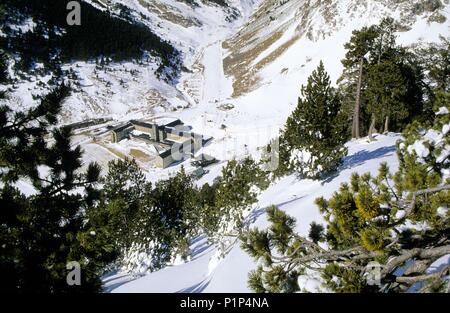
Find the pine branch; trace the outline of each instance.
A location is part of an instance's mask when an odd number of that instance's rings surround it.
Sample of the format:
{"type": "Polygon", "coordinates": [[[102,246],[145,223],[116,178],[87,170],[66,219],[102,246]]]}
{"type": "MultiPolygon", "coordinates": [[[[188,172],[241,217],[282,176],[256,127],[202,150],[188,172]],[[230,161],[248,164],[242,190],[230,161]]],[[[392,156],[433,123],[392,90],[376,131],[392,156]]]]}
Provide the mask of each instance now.
{"type": "Polygon", "coordinates": [[[415,283],[416,283],[428,280],[434,280],[439,279],[444,276],[448,274],[450,271],[450,265],[446,265],[441,271],[433,273],[422,275],[421,275],[406,277],[401,276],[396,278],[396,282],[411,285],[415,283]]]}
{"type": "Polygon", "coordinates": [[[312,261],[321,260],[328,262],[335,261],[344,258],[348,258],[357,260],[375,258],[379,253],[366,251],[361,247],[354,247],[344,250],[331,250],[324,252],[310,254],[294,259],[295,263],[301,264],[312,261]]]}
{"type": "Polygon", "coordinates": [[[450,253],[450,245],[445,245],[447,246],[443,246],[432,248],[415,248],[410,250],[406,250],[402,252],[402,254],[394,258],[386,264],[381,272],[381,276],[385,277],[407,261],[413,258],[426,259],[436,259],[450,253]]]}
{"type": "Polygon", "coordinates": [[[444,185],[432,188],[429,188],[417,191],[412,193],[412,199],[410,204],[406,210],[405,211],[405,215],[401,218],[394,222],[388,225],[387,227],[393,227],[403,223],[413,212],[415,208],[418,196],[427,195],[433,193],[435,193],[446,190],[450,190],[450,184],[446,184],[448,185],[444,185]]]}

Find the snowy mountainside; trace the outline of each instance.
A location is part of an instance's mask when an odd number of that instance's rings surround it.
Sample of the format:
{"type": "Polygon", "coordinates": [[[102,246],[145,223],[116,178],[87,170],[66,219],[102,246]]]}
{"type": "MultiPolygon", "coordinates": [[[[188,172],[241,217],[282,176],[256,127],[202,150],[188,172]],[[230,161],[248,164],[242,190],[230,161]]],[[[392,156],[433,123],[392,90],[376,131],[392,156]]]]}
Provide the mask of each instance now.
{"type": "Polygon", "coordinates": [[[312,60],[317,61],[317,57],[310,52],[305,57],[301,52],[307,50],[308,45],[312,43],[319,47],[323,41],[330,41],[338,39],[334,47],[334,58],[338,60],[342,53],[341,42],[338,38],[347,39],[351,30],[376,23],[384,17],[389,16],[395,18],[400,24],[403,32],[407,32],[416,29],[416,21],[423,20],[429,28],[436,24],[441,24],[440,28],[448,33],[449,9],[449,0],[443,1],[440,5],[435,1],[409,0],[403,1],[381,0],[364,1],[356,0],[323,1],[319,0],[292,0],[288,1],[268,0],[262,3],[239,32],[222,44],[225,50],[224,68],[226,75],[233,78],[233,97],[238,97],[246,94],[272,81],[264,78],[290,74],[312,60]],[[277,68],[276,74],[272,71],[270,76],[265,74],[268,68],[277,68]],[[289,56],[296,54],[295,59],[289,56]]]}
{"type": "MultiPolygon", "coordinates": [[[[70,78],[76,90],[64,107],[62,123],[76,122],[95,117],[110,117],[117,120],[165,115],[183,115],[190,124],[199,124],[200,117],[207,130],[213,132],[206,124],[207,115],[224,115],[217,107],[230,104],[238,109],[225,115],[241,115],[255,119],[265,118],[274,119],[273,124],[279,126],[292,109],[300,86],[322,59],[333,80],[338,78],[342,69],[340,62],[345,53],[343,45],[350,37],[352,30],[378,22],[384,16],[394,16],[401,24],[400,42],[406,45],[420,41],[437,41],[440,34],[449,37],[449,0],[440,1],[440,6],[431,5],[437,1],[424,2],[420,0],[407,1],[377,0],[370,1],[348,0],[333,1],[301,0],[280,1],[268,0],[189,1],[181,0],[85,0],[96,8],[145,25],[154,33],[171,44],[180,54],[181,67],[177,76],[169,83],[154,73],[160,67],[157,58],[145,57],[141,60],[113,62],[108,61],[100,68],[96,60],[65,63],[63,70],[70,72],[70,78]],[[257,110],[256,105],[263,106],[265,110],[257,110]]],[[[23,109],[35,104],[35,96],[46,92],[46,84],[53,78],[48,75],[38,75],[25,80],[15,76],[14,81],[9,87],[11,101],[16,108],[23,109]]],[[[28,19],[15,26],[25,31],[35,28],[36,22],[32,19],[28,19]]],[[[225,118],[216,118],[223,121],[218,125],[229,123],[225,118]]],[[[39,68],[43,64],[37,63],[34,67],[39,68]]]]}
{"type": "Polygon", "coordinates": [[[398,21],[402,20],[403,30],[397,34],[399,44],[406,46],[440,41],[439,35],[450,39],[450,3],[446,0],[443,7],[431,12],[418,10],[414,12],[414,2],[417,6],[421,1],[408,2],[376,1],[358,1],[350,0],[321,2],[298,0],[276,2],[269,0],[261,2],[249,19],[235,35],[224,41],[209,46],[202,52],[202,95],[198,104],[175,113],[184,121],[202,133],[213,136],[214,141],[203,151],[221,160],[226,160],[234,157],[239,158],[247,154],[254,156],[259,154],[259,148],[265,145],[276,136],[297,104],[301,85],[306,83],[307,78],[322,59],[333,83],[337,81],[343,70],[341,62],[345,55],[344,44],[349,41],[353,30],[379,23],[383,17],[394,16],[398,21]],[[306,30],[302,33],[297,30],[302,28],[301,18],[305,3],[316,4],[305,19],[306,30]],[[329,25],[322,15],[331,10],[328,6],[338,9],[332,17],[338,21],[329,25]],[[282,13],[269,23],[271,14],[265,14],[273,5],[282,13]],[[260,43],[271,37],[279,28],[281,37],[268,45],[260,43]],[[433,17],[441,13],[446,20],[435,21],[433,17]],[[321,31],[328,29],[326,35],[321,31]],[[312,37],[308,38],[308,31],[312,37]]]}
{"type": "MultiPolygon", "coordinates": [[[[182,66],[178,68],[165,67],[159,74],[161,63],[160,57],[146,54],[141,58],[116,61],[106,57],[96,56],[83,60],[64,62],[62,69],[74,88],[74,92],[63,108],[63,116],[61,123],[79,122],[88,118],[101,117],[110,117],[117,120],[148,116],[160,112],[172,111],[189,106],[194,103],[182,86],[196,80],[197,73],[201,65],[198,60],[203,48],[231,34],[251,12],[256,0],[209,1],[141,0],[86,1],[82,1],[102,12],[136,25],[145,25],[150,31],[169,43],[179,54],[171,57],[179,60],[169,61],[182,66]]],[[[50,74],[37,71],[32,75],[23,79],[26,75],[14,73],[11,65],[10,75],[13,81],[6,88],[11,101],[18,110],[25,109],[36,104],[36,97],[48,91],[50,81],[55,78],[50,74]]],[[[18,30],[19,34],[28,33],[32,36],[36,33],[40,20],[38,16],[31,15],[26,18],[17,19],[4,27],[18,30]]],[[[38,62],[34,65],[35,69],[43,68],[44,64],[38,62]]],[[[12,63],[21,62],[16,55],[12,63]]]]}
{"type": "MultiPolygon", "coordinates": [[[[258,155],[260,147],[266,144],[274,137],[296,105],[301,86],[322,59],[333,81],[337,80],[342,72],[341,60],[345,54],[344,44],[350,39],[353,30],[378,23],[383,17],[391,16],[401,23],[402,29],[397,34],[399,43],[405,46],[439,41],[439,36],[450,37],[450,1],[443,1],[443,8],[421,8],[422,1],[310,1],[302,0],[280,1],[265,0],[261,2],[249,19],[234,36],[207,47],[202,54],[203,91],[198,104],[180,111],[177,116],[191,125],[214,137],[214,141],[203,151],[222,160],[241,157],[247,154],[258,155]]],[[[247,273],[257,266],[236,242],[223,260],[214,248],[208,245],[203,237],[192,244],[193,259],[185,264],[175,265],[134,280],[127,275],[121,274],[107,278],[105,287],[108,292],[248,292],[247,273]]],[[[386,160],[393,171],[399,165],[395,153],[395,143],[399,136],[392,134],[388,136],[379,135],[376,142],[368,143],[364,140],[349,142],[349,153],[338,176],[327,182],[304,180],[298,180],[292,175],[278,181],[260,195],[259,200],[250,214],[248,224],[262,228],[268,226],[263,209],[273,204],[279,205],[281,209],[297,219],[297,229],[301,235],[306,235],[311,221],[321,222],[321,216],[313,202],[318,196],[330,197],[342,182],[348,181],[352,172],[376,172],[380,163],[386,160]]],[[[210,182],[220,173],[222,163],[211,168],[209,173],[200,180],[199,184],[210,182]]],[[[301,283],[301,287],[310,291],[318,291],[319,282],[312,278],[301,283]]],[[[162,173],[178,170],[178,165],[162,173]]]]}

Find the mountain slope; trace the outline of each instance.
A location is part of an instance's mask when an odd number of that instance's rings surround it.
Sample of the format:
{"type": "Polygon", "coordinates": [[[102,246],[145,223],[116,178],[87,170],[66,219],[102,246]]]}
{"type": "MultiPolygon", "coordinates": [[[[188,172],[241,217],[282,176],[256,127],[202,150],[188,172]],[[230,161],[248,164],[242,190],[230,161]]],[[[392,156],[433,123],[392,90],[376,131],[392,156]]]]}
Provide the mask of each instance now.
{"type": "MultiPolygon", "coordinates": [[[[434,23],[443,24],[448,23],[448,2],[414,0],[398,1],[383,0],[369,1],[350,0],[334,1],[312,0],[301,0],[281,1],[269,0],[263,2],[254,13],[246,24],[236,35],[224,42],[223,46],[227,51],[227,55],[224,60],[225,74],[233,77],[234,97],[238,97],[258,88],[265,83],[263,72],[265,68],[278,60],[287,60],[286,54],[290,54],[294,51],[298,52],[300,45],[299,41],[318,42],[330,39],[347,30],[372,24],[387,16],[393,17],[402,25],[403,31],[411,30],[418,19],[424,20],[428,23],[434,23]]],[[[302,58],[296,58],[297,67],[306,60],[302,58]]],[[[290,69],[287,65],[279,70],[285,73],[290,69]]]]}
{"type": "MultiPolygon", "coordinates": [[[[315,25],[314,29],[320,32],[327,28],[331,32],[325,36],[311,39],[304,33],[288,47],[268,61],[260,61],[287,42],[295,35],[300,22],[295,17],[295,12],[303,12],[300,5],[306,1],[289,1],[283,5],[294,5],[286,10],[287,22],[281,17],[268,25],[263,21],[257,31],[253,31],[261,19],[266,20],[265,7],[273,1],[262,1],[246,24],[230,39],[205,48],[201,59],[202,75],[199,75],[203,88],[198,89],[199,103],[174,114],[202,133],[214,136],[214,141],[203,151],[221,160],[243,157],[246,153],[256,157],[260,152],[259,148],[265,145],[275,136],[297,104],[301,85],[306,83],[307,78],[322,60],[334,84],[344,70],[341,61],[345,55],[344,44],[349,41],[353,30],[378,23],[384,16],[409,16],[409,11],[388,1],[380,2],[373,2],[368,11],[364,11],[364,2],[352,0],[320,2],[326,7],[319,6],[314,10],[325,13],[329,3],[339,4],[339,27],[330,25],[320,18],[309,17],[304,24],[315,25]],[[285,27],[281,38],[261,51],[252,47],[258,46],[257,42],[262,42],[281,26],[285,27]],[[249,51],[251,58],[234,60],[231,66],[228,60],[238,58],[249,51]],[[230,72],[230,66],[236,67],[244,76],[230,72]],[[353,11],[347,12],[347,8],[358,8],[358,15],[353,11]],[[239,94],[234,93],[245,85],[246,90],[239,94]]],[[[450,37],[449,22],[428,21],[434,13],[424,12],[407,20],[410,26],[397,33],[399,43],[408,46],[440,41],[439,36],[450,37]]],[[[446,3],[439,12],[450,20],[450,4],[446,3]]],[[[408,2],[401,2],[409,9],[408,2]]]]}
{"type": "Polygon", "coordinates": [[[19,110],[35,105],[37,96],[48,91],[55,80],[69,80],[74,87],[74,93],[65,106],[61,123],[77,122],[94,117],[111,117],[117,119],[147,116],[156,112],[172,111],[195,103],[183,86],[194,80],[201,65],[198,60],[203,48],[232,33],[250,13],[255,0],[207,1],[130,0],[126,1],[82,1],[82,26],[65,26],[66,1],[35,0],[31,1],[5,1],[7,11],[0,35],[3,45],[11,56],[10,67],[11,82],[4,87],[15,107],[19,110]],[[52,62],[61,50],[59,62],[52,62]],[[25,74],[25,69],[33,75],[25,74]]]}
{"type": "MultiPolygon", "coordinates": [[[[394,134],[386,136],[381,135],[377,136],[377,141],[369,143],[364,139],[348,143],[349,152],[338,175],[326,181],[298,180],[294,175],[283,178],[278,181],[261,194],[251,213],[247,219],[247,223],[254,227],[264,228],[268,226],[264,209],[274,204],[297,219],[297,229],[300,234],[307,235],[311,221],[324,222],[313,200],[320,196],[329,197],[339,188],[340,184],[349,180],[352,172],[362,173],[369,172],[376,175],[380,162],[387,162],[393,170],[397,170],[398,162],[395,152],[395,143],[400,137],[394,134]]],[[[121,275],[108,277],[105,286],[106,290],[114,292],[250,292],[247,286],[247,273],[256,267],[252,259],[240,248],[238,242],[234,245],[224,259],[220,259],[215,249],[207,245],[205,238],[200,238],[190,246],[194,252],[191,261],[184,264],[166,268],[131,281],[131,277],[121,275]]],[[[311,281],[302,282],[302,287],[310,291],[318,291],[318,282],[312,277],[311,281]]]]}
{"type": "MultiPolygon", "coordinates": [[[[189,0],[90,0],[85,2],[128,23],[143,25],[146,29],[179,52],[179,67],[171,79],[164,79],[155,73],[161,65],[159,57],[146,54],[139,58],[114,60],[113,56],[98,55],[64,62],[62,70],[75,89],[70,99],[65,104],[61,124],[83,120],[92,117],[112,117],[115,123],[133,118],[178,117],[197,132],[214,137],[213,141],[201,151],[216,157],[223,162],[210,168],[208,172],[197,184],[214,181],[225,161],[247,155],[258,156],[262,147],[278,134],[287,117],[295,107],[301,86],[322,59],[334,82],[342,72],[341,60],[345,54],[344,43],[348,41],[353,30],[379,22],[384,16],[393,16],[403,24],[402,32],[398,33],[400,43],[405,45],[437,41],[440,35],[449,38],[450,1],[345,0],[189,0]]],[[[193,243],[193,259],[187,263],[170,267],[125,284],[131,278],[122,274],[105,279],[106,290],[119,292],[136,291],[184,291],[188,292],[247,291],[247,273],[255,265],[236,243],[223,260],[218,257],[214,248],[207,246],[204,237],[193,243]]],[[[317,209],[312,203],[317,196],[328,196],[353,172],[375,171],[381,161],[386,161],[395,169],[397,161],[392,150],[398,135],[380,136],[376,142],[369,144],[363,140],[349,143],[350,153],[340,174],[328,182],[298,180],[292,176],[283,178],[262,194],[248,221],[253,225],[263,227],[267,225],[263,208],[275,203],[298,219],[299,230],[303,235],[311,221],[320,219],[317,209]]],[[[37,62],[32,66],[38,73],[29,77],[13,74],[13,82],[7,86],[11,103],[19,110],[34,105],[36,95],[46,92],[54,76],[45,72],[39,73],[41,62],[37,62]]],[[[85,152],[84,161],[99,161],[104,167],[109,160],[119,158],[81,132],[74,137],[74,143],[81,144],[85,152]]],[[[194,168],[186,160],[164,170],[143,166],[147,177],[153,181],[170,176],[184,165],[188,172],[194,168]]],[[[11,27],[24,32],[35,29],[37,22],[32,18],[21,18],[11,27]]],[[[313,291],[318,285],[313,281],[302,284],[313,291]]],[[[161,74],[171,74],[167,68],[161,74]]]]}
{"type": "MultiPolygon", "coordinates": [[[[449,3],[431,12],[426,10],[414,11],[420,1],[409,2],[375,1],[366,6],[365,1],[300,1],[276,2],[268,0],[262,2],[246,24],[236,34],[221,45],[215,44],[204,50],[203,61],[206,84],[205,92],[197,104],[176,114],[202,132],[213,136],[214,140],[204,151],[222,160],[242,157],[248,154],[256,156],[260,153],[258,148],[268,143],[278,132],[295,106],[301,86],[322,59],[333,81],[337,80],[342,71],[341,60],[345,55],[344,43],[348,41],[353,30],[377,23],[385,16],[393,16],[402,21],[403,29],[398,34],[398,42],[405,46],[438,41],[440,35],[449,38],[450,32],[448,20],[450,16],[449,3]],[[271,6],[276,6],[278,10],[266,15],[271,6]],[[269,15],[278,12],[272,23],[269,15]],[[310,10],[302,10],[307,3],[310,10]],[[219,81],[220,88],[213,86],[219,81]],[[441,14],[446,18],[437,18],[441,14]]],[[[235,244],[223,260],[218,257],[214,248],[207,246],[204,238],[193,244],[194,255],[192,261],[159,271],[125,284],[130,278],[126,276],[118,280],[114,277],[108,279],[107,287],[114,292],[247,292],[247,273],[255,267],[252,260],[235,244]]],[[[394,171],[397,165],[394,144],[399,137],[393,134],[389,136],[379,136],[377,142],[369,144],[362,140],[349,143],[349,155],[341,172],[329,182],[309,181],[299,181],[291,175],[277,182],[260,196],[258,203],[252,212],[249,222],[253,226],[264,227],[268,225],[265,219],[264,208],[272,204],[277,204],[290,215],[297,217],[299,234],[306,234],[310,221],[322,221],[313,201],[317,196],[329,197],[338,187],[341,182],[347,181],[352,172],[375,172],[382,161],[387,161],[394,171]]],[[[199,184],[212,181],[219,172],[222,164],[210,168],[210,173],[200,180],[199,184]]],[[[317,292],[318,282],[312,279],[301,283],[302,287],[317,292]]]]}

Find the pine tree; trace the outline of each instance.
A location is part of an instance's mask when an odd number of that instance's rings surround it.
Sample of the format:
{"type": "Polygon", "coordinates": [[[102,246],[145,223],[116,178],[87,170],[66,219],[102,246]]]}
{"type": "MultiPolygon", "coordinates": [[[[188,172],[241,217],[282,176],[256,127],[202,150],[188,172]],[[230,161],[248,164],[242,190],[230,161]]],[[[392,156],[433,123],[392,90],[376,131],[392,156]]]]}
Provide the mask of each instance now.
{"type": "Polygon", "coordinates": [[[315,222],[312,222],[310,225],[310,229],[308,237],[315,243],[317,243],[323,240],[324,234],[324,228],[322,225],[315,222]]]}
{"type": "Polygon", "coordinates": [[[408,110],[404,100],[407,94],[406,83],[401,70],[397,64],[389,61],[385,61],[381,63],[374,65],[370,68],[368,77],[369,83],[367,90],[367,96],[369,100],[368,105],[368,111],[379,121],[384,123],[383,128],[385,133],[389,131],[389,124],[391,123],[395,125],[395,123],[403,122],[408,116],[408,110]]]}
{"type": "Polygon", "coordinates": [[[302,87],[302,96],[299,100],[297,107],[287,121],[280,140],[280,161],[289,164],[289,169],[294,170],[302,176],[310,178],[318,178],[336,169],[347,152],[344,146],[346,139],[346,120],[340,109],[341,105],[340,96],[331,85],[330,77],[325,71],[322,61],[319,66],[308,79],[307,85],[302,87]]]}
{"type": "Polygon", "coordinates": [[[135,238],[133,234],[136,219],[146,193],[148,189],[151,189],[151,183],[147,183],[142,171],[134,160],[125,159],[112,161],[108,163],[108,172],[102,181],[103,185],[101,203],[98,210],[92,213],[90,217],[91,222],[94,223],[106,233],[109,234],[109,244],[113,246],[117,254],[121,253],[130,248],[135,238]]]}
{"type": "Polygon", "coordinates": [[[394,19],[390,17],[387,17],[382,20],[379,25],[376,26],[376,30],[377,36],[375,37],[374,48],[371,52],[372,54],[372,64],[378,64],[386,60],[391,60],[395,55],[397,51],[396,37],[395,33],[397,30],[397,26],[394,19]]]}
{"type": "Polygon", "coordinates": [[[164,230],[162,234],[163,242],[167,244],[170,248],[172,253],[172,258],[179,256],[185,259],[189,256],[189,241],[197,234],[198,228],[194,227],[198,224],[198,204],[195,202],[197,193],[197,189],[195,188],[193,178],[186,173],[183,167],[175,176],[167,180],[156,183],[155,187],[151,194],[151,203],[149,203],[156,215],[159,219],[161,227],[164,230]]]}
{"type": "Polygon", "coordinates": [[[215,202],[216,206],[226,212],[225,215],[229,215],[231,219],[239,216],[239,221],[242,222],[242,215],[245,209],[255,202],[256,202],[257,192],[254,188],[255,187],[260,190],[267,188],[268,184],[267,178],[264,173],[252,159],[247,158],[240,162],[235,160],[229,161],[226,166],[222,169],[222,173],[217,182],[218,186],[216,190],[215,202]]]}
{"type": "MultiPolygon", "coordinates": [[[[313,236],[309,239],[294,232],[295,220],[274,206],[266,210],[271,226],[266,230],[252,229],[241,234],[242,248],[260,263],[259,267],[249,274],[249,286],[256,292],[293,292],[299,290],[298,277],[312,271],[320,274],[325,289],[337,292],[405,292],[413,290],[423,292],[448,291],[448,282],[445,278],[450,272],[450,266],[445,266],[434,272],[428,270],[433,263],[450,252],[450,212],[447,207],[450,200],[450,187],[449,130],[450,120],[448,94],[440,94],[435,106],[437,112],[432,126],[422,125],[416,121],[406,128],[403,140],[398,141],[397,150],[400,162],[399,170],[393,175],[385,162],[381,165],[377,176],[353,174],[349,183],[344,184],[329,200],[318,198],[316,202],[327,224],[325,236],[313,236]],[[370,274],[375,265],[379,270],[378,281],[370,274]],[[427,226],[417,229],[416,224],[427,226]]],[[[319,234],[317,224],[312,224],[311,234],[319,234]]]]}
{"type": "Polygon", "coordinates": [[[0,218],[0,256],[0,264],[3,280],[1,289],[18,292],[73,292],[98,291],[101,286],[99,276],[104,267],[115,256],[107,246],[103,246],[104,238],[96,236],[87,218],[91,211],[95,210],[99,197],[97,186],[100,170],[97,164],[90,164],[85,172],[80,171],[82,150],[78,147],[72,148],[70,138],[70,130],[66,128],[54,128],[50,133],[49,128],[56,123],[60,108],[69,91],[66,86],[61,86],[44,97],[38,106],[25,112],[12,112],[9,107],[3,106],[0,110],[0,163],[3,169],[0,174],[2,185],[0,189],[0,206],[4,211],[0,218]],[[72,261],[78,262],[81,267],[81,285],[69,286],[66,281],[67,273],[66,264],[72,261]],[[30,195],[23,194],[14,184],[20,180],[30,182],[34,188],[30,195]],[[53,139],[51,145],[46,142],[47,136],[53,139]]]}
{"type": "Polygon", "coordinates": [[[437,44],[431,44],[427,47],[419,50],[419,54],[421,57],[425,67],[429,70],[427,75],[431,83],[433,89],[440,90],[446,92],[450,92],[450,47],[450,40],[444,37],[440,37],[441,42],[437,44]]]}
{"type": "Polygon", "coordinates": [[[367,64],[370,60],[371,53],[375,48],[375,42],[378,35],[375,25],[370,27],[365,27],[360,30],[353,31],[350,41],[344,45],[347,52],[344,59],[342,61],[344,68],[344,72],[340,78],[341,88],[345,90],[344,104],[349,106],[348,111],[352,112],[352,138],[359,138],[361,129],[366,129],[367,126],[360,127],[360,122],[365,120],[361,119],[362,107],[364,103],[364,96],[363,92],[367,84],[365,77],[367,69],[367,64]],[[350,106],[354,103],[354,107],[350,106]]]}
{"type": "Polygon", "coordinates": [[[256,260],[260,260],[262,264],[255,270],[249,273],[249,287],[256,292],[264,292],[277,293],[284,292],[288,293],[300,291],[297,280],[298,276],[304,273],[303,272],[288,266],[288,271],[273,258],[274,253],[290,255],[296,251],[299,247],[293,238],[294,234],[293,229],[296,221],[274,206],[267,208],[267,218],[271,225],[270,229],[263,231],[254,228],[240,235],[241,244],[241,248],[256,260]]]}
{"type": "Polygon", "coordinates": [[[225,167],[223,167],[221,175],[217,180],[215,186],[214,207],[212,207],[206,212],[203,222],[205,232],[213,243],[220,244],[219,248],[225,253],[230,238],[234,240],[243,229],[244,218],[249,211],[252,205],[257,201],[257,197],[260,191],[265,189],[269,186],[269,181],[265,172],[251,158],[247,158],[239,162],[235,160],[229,161],[225,167]]]}
{"type": "Polygon", "coordinates": [[[343,94],[343,110],[353,119],[352,137],[357,137],[358,120],[360,123],[359,130],[367,132],[371,139],[376,127],[386,131],[391,130],[400,131],[410,122],[414,119],[426,119],[431,113],[430,108],[424,100],[424,95],[426,91],[425,76],[425,69],[414,54],[396,44],[396,36],[397,24],[392,18],[384,18],[379,25],[374,25],[354,32],[350,42],[345,45],[347,51],[346,58],[341,62],[344,66],[344,71],[340,80],[340,88],[343,94]]]}

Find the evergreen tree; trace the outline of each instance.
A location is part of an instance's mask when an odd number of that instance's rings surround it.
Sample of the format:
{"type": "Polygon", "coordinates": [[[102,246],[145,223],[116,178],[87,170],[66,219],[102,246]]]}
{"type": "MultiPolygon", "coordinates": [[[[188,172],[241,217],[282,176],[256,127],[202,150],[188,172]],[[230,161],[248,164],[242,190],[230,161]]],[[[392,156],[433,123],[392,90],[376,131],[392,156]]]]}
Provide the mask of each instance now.
{"type": "Polygon", "coordinates": [[[324,228],[322,225],[315,222],[312,222],[310,225],[310,229],[308,237],[315,243],[317,243],[323,240],[324,236],[324,228]]]}
{"type": "Polygon", "coordinates": [[[344,67],[344,71],[339,81],[345,96],[343,100],[343,104],[351,116],[352,124],[352,138],[358,138],[361,130],[368,127],[363,124],[361,128],[360,122],[364,120],[361,115],[365,111],[361,111],[365,103],[364,92],[367,85],[366,74],[368,64],[375,48],[375,44],[378,33],[375,25],[370,27],[365,27],[360,30],[353,31],[350,41],[344,45],[347,52],[342,62],[344,67]]]}
{"type": "Polygon", "coordinates": [[[331,85],[330,77],[325,71],[322,61],[319,66],[308,79],[307,85],[302,87],[302,98],[299,98],[298,105],[287,121],[280,140],[280,161],[289,164],[288,168],[295,171],[304,177],[313,178],[318,178],[336,169],[347,152],[344,146],[346,139],[346,120],[341,111],[341,100],[339,95],[331,85]]]}
{"type": "Polygon", "coordinates": [[[98,291],[101,287],[99,276],[104,267],[114,256],[108,248],[104,246],[104,238],[98,238],[86,218],[96,207],[99,194],[96,186],[100,170],[98,164],[90,164],[85,172],[81,172],[81,148],[71,148],[70,132],[67,128],[48,130],[56,121],[61,105],[70,90],[65,86],[61,86],[44,97],[38,106],[25,112],[12,112],[8,106],[0,107],[0,162],[2,169],[0,176],[2,183],[0,190],[0,206],[4,212],[0,218],[0,265],[3,275],[2,290],[19,292],[71,292],[98,291]],[[66,267],[67,263],[77,261],[81,268],[81,285],[69,286],[65,279],[69,272],[66,267]],[[14,184],[20,180],[28,182],[35,188],[29,195],[23,194],[14,184]],[[46,143],[46,136],[51,136],[52,144],[46,143]]]}
{"type": "Polygon", "coordinates": [[[214,207],[210,206],[208,211],[205,212],[203,219],[204,231],[208,235],[210,240],[220,245],[221,251],[225,251],[230,243],[230,237],[233,241],[243,229],[244,218],[249,211],[252,205],[257,201],[257,197],[260,191],[266,189],[269,183],[266,173],[250,158],[246,158],[240,162],[233,160],[229,161],[225,167],[223,167],[221,175],[215,183],[214,207]]]}
{"type": "Polygon", "coordinates": [[[135,161],[126,159],[110,162],[108,174],[104,180],[104,186],[100,208],[90,216],[91,223],[98,227],[109,240],[108,246],[115,252],[118,257],[115,263],[121,269],[134,275],[141,275],[161,269],[177,258],[188,259],[190,254],[189,247],[190,240],[199,235],[201,230],[200,221],[202,204],[208,202],[205,193],[201,195],[195,186],[192,177],[186,174],[183,167],[174,177],[156,182],[154,187],[146,179],[144,174],[135,161]]]}
{"type": "Polygon", "coordinates": [[[124,161],[120,160],[108,162],[108,173],[104,179],[103,196],[103,205],[107,219],[110,233],[114,236],[114,240],[119,248],[124,249],[130,248],[133,238],[132,233],[137,215],[146,191],[149,187],[151,190],[151,183],[147,183],[144,174],[137,164],[135,160],[124,159],[124,161]]]}
{"type": "Polygon", "coordinates": [[[199,214],[199,220],[201,227],[201,231],[210,236],[214,236],[218,226],[218,222],[220,218],[221,210],[216,205],[216,191],[219,183],[218,182],[219,179],[217,179],[212,185],[206,184],[203,185],[198,192],[196,201],[198,204],[200,209],[199,214]]]}
{"type": "Polygon", "coordinates": [[[172,80],[178,77],[180,69],[180,53],[174,47],[154,33],[145,25],[136,21],[126,11],[126,6],[118,6],[118,13],[101,10],[84,1],[80,2],[82,13],[82,20],[81,25],[73,27],[67,25],[67,1],[41,0],[4,0],[5,15],[4,22],[13,25],[23,21],[25,12],[35,20],[37,24],[33,31],[28,31],[22,34],[11,28],[6,28],[5,36],[1,38],[2,44],[6,52],[19,55],[20,59],[16,64],[18,70],[28,72],[33,69],[33,62],[42,62],[47,70],[51,72],[56,71],[61,67],[61,62],[69,62],[75,60],[87,60],[103,56],[110,58],[114,61],[120,61],[134,59],[142,59],[146,52],[160,60],[160,64],[156,71],[166,80],[172,80]]]}
{"type": "Polygon", "coordinates": [[[372,64],[378,64],[386,60],[391,60],[395,55],[397,51],[396,37],[395,33],[397,30],[397,26],[394,19],[390,17],[387,17],[382,20],[379,25],[376,26],[376,31],[377,35],[375,38],[373,49],[371,53],[372,64]]]}
{"type": "Polygon", "coordinates": [[[403,130],[406,125],[415,119],[426,119],[433,115],[431,106],[427,106],[424,97],[426,91],[426,87],[424,73],[424,69],[415,55],[403,48],[398,47],[394,49],[390,48],[391,54],[385,53],[382,61],[371,66],[368,75],[368,84],[366,92],[368,100],[367,107],[367,111],[385,132],[390,130],[399,131],[403,130]]]}
{"type": "Polygon", "coordinates": [[[408,111],[404,100],[407,92],[406,83],[402,74],[401,70],[397,64],[389,61],[385,61],[381,63],[374,65],[370,68],[368,77],[369,83],[367,91],[367,95],[369,99],[368,106],[368,110],[376,119],[376,120],[384,122],[384,132],[389,131],[389,123],[394,123],[401,122],[408,117],[408,111]]]}
{"type": "Polygon", "coordinates": [[[194,186],[193,178],[186,174],[183,167],[175,176],[165,181],[161,181],[156,184],[152,194],[154,208],[156,213],[161,221],[163,229],[168,230],[163,241],[173,247],[174,254],[187,258],[189,253],[189,241],[196,234],[195,227],[198,217],[196,200],[196,189],[194,186]]]}
{"type": "MultiPolygon", "coordinates": [[[[399,141],[397,148],[400,164],[399,170],[393,175],[385,162],[381,165],[377,176],[353,174],[350,182],[342,186],[329,200],[318,198],[316,202],[327,224],[325,236],[311,236],[310,240],[294,232],[295,220],[275,207],[268,208],[267,215],[271,226],[266,230],[253,229],[241,234],[242,248],[260,262],[259,268],[249,274],[249,287],[258,292],[294,292],[300,289],[297,278],[311,271],[320,273],[324,289],[339,292],[404,292],[413,290],[421,292],[447,291],[449,287],[446,278],[450,271],[450,266],[445,266],[434,272],[428,271],[430,265],[450,252],[450,213],[447,206],[450,200],[450,180],[448,173],[450,168],[448,127],[450,120],[448,94],[440,94],[435,107],[437,112],[433,124],[427,127],[416,121],[406,128],[403,140],[399,141]],[[379,270],[379,282],[371,273],[376,263],[379,270]],[[427,227],[418,229],[417,224],[427,227]]],[[[310,234],[318,234],[317,225],[313,224],[310,234]]]]}
{"type": "Polygon", "coordinates": [[[441,42],[437,44],[432,44],[426,48],[419,49],[418,53],[421,57],[424,64],[424,67],[428,69],[428,73],[427,77],[430,81],[430,83],[433,89],[448,92],[450,92],[450,47],[450,40],[440,36],[441,42]]]}
{"type": "Polygon", "coordinates": [[[340,88],[343,93],[343,109],[348,116],[353,116],[353,138],[360,122],[359,130],[369,133],[371,139],[376,126],[385,131],[391,130],[401,131],[405,125],[415,119],[426,119],[431,113],[431,108],[424,100],[424,95],[426,91],[425,76],[425,69],[414,54],[401,47],[397,46],[395,33],[397,26],[393,18],[385,18],[377,25],[354,32],[350,42],[345,45],[347,52],[346,56],[342,63],[344,67],[344,71],[340,81],[340,88]],[[359,72],[357,73],[357,60],[359,60],[359,72]],[[356,78],[359,78],[358,87],[356,78]]]}
{"type": "Polygon", "coordinates": [[[297,281],[299,275],[303,274],[304,270],[297,268],[285,267],[273,258],[274,253],[292,255],[299,248],[298,244],[291,242],[294,235],[293,227],[295,226],[295,219],[286,215],[285,213],[274,206],[267,208],[267,218],[271,225],[269,229],[263,231],[256,229],[252,229],[240,235],[242,249],[255,259],[260,260],[262,264],[255,270],[249,273],[249,287],[255,291],[260,293],[265,292],[276,293],[285,292],[290,293],[300,291],[297,281]]]}

